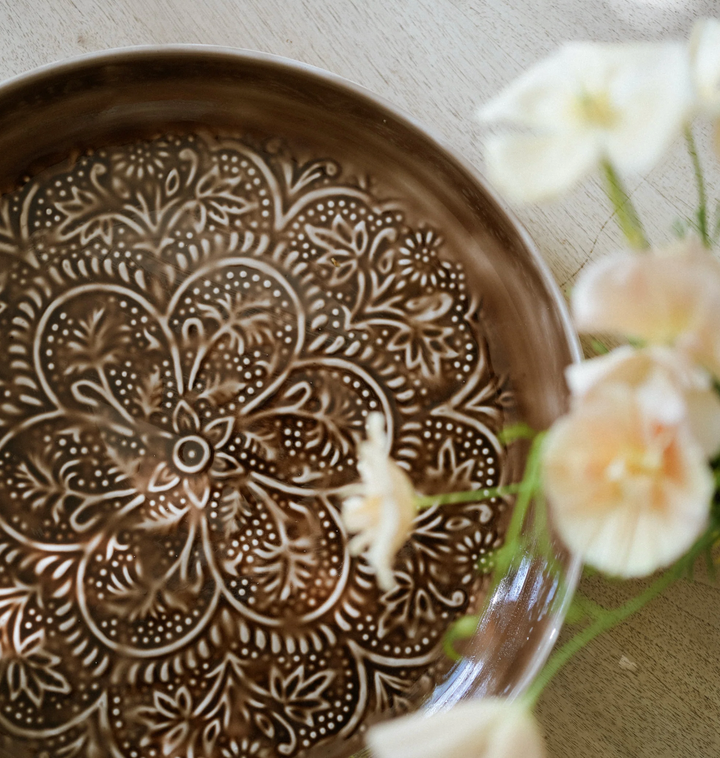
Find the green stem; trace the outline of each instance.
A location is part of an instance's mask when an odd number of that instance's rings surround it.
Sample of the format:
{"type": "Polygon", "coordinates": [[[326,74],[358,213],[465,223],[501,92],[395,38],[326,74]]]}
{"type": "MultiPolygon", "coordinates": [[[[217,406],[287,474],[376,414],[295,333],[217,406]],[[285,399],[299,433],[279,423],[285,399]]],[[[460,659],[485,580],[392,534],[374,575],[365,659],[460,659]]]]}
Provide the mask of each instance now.
{"type": "Polygon", "coordinates": [[[625,188],[621,179],[610,162],[605,160],[602,165],[605,181],[605,190],[616,214],[618,223],[630,246],[637,250],[644,250],[648,248],[649,244],[646,238],[637,212],[625,188]]]}
{"type": "Polygon", "coordinates": [[[685,556],[676,562],[643,592],[620,607],[611,611],[601,610],[597,618],[587,627],[555,651],[523,698],[530,707],[534,706],[543,690],[559,670],[579,651],[598,636],[624,621],[654,599],[669,586],[683,575],[696,560],[718,537],[717,527],[713,526],[706,531],[685,556]]]}
{"type": "Polygon", "coordinates": [[[416,506],[418,510],[429,508],[436,505],[448,505],[467,502],[476,502],[493,497],[502,497],[516,494],[521,491],[522,483],[516,483],[490,488],[426,496],[420,496],[416,498],[416,506]]]}
{"type": "Polygon", "coordinates": [[[684,134],[688,152],[692,162],[698,194],[698,208],[697,212],[698,228],[703,244],[709,248],[711,245],[707,222],[707,198],[704,177],[694,136],[689,125],[684,128],[684,134]]]}

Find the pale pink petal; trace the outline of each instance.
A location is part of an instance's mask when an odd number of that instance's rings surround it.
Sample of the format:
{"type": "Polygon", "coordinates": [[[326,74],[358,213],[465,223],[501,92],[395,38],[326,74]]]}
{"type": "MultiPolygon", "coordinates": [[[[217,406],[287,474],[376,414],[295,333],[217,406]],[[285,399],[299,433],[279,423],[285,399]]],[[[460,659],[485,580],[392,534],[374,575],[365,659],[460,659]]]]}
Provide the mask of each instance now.
{"type": "Polygon", "coordinates": [[[566,378],[575,403],[584,401],[611,384],[622,384],[640,391],[639,399],[651,410],[662,404],[662,417],[665,424],[686,419],[693,436],[708,457],[716,453],[720,447],[720,399],[713,388],[710,376],[706,371],[691,362],[684,353],[674,349],[659,346],[637,349],[627,346],[622,346],[604,355],[572,365],[566,369],[566,378]],[[657,391],[660,398],[654,396],[657,391]]]}
{"type": "Polygon", "coordinates": [[[604,572],[620,576],[642,576],[671,563],[682,555],[698,537],[707,524],[713,479],[703,451],[684,423],[667,424],[662,404],[678,402],[677,393],[668,385],[657,384],[653,390],[658,407],[654,411],[636,389],[620,384],[608,384],[595,394],[576,404],[570,414],[559,420],[549,432],[544,449],[544,482],[554,523],[564,542],[587,563],[604,572]]]}
{"type": "Polygon", "coordinates": [[[664,249],[650,251],[641,255],[626,253],[614,255],[592,264],[583,271],[573,291],[571,305],[577,327],[583,331],[604,332],[633,337],[652,344],[672,345],[682,350],[717,376],[720,376],[720,331],[716,328],[720,320],[720,262],[693,237],[664,249]]]}

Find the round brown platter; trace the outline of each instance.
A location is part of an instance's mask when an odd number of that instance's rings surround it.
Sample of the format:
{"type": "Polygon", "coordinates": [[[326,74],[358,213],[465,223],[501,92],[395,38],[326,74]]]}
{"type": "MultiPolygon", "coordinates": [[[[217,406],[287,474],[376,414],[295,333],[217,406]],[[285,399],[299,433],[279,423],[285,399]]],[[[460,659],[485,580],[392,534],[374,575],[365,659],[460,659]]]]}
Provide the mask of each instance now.
{"type": "MultiPolygon", "coordinates": [[[[481,493],[519,475],[523,450],[504,450],[496,436],[503,424],[519,418],[541,429],[564,408],[563,367],[579,353],[561,298],[526,234],[469,168],[412,120],[355,85],[302,64],[256,53],[191,46],[112,51],[46,67],[0,87],[0,459],[0,749],[13,756],[138,758],[347,754],[359,748],[366,723],[428,703],[439,708],[470,694],[518,694],[544,658],[562,617],[558,578],[529,560],[500,586],[464,661],[452,667],[439,648],[452,620],[479,607],[486,587],[476,562],[500,543],[510,503],[481,493]],[[357,448],[370,412],[383,412],[394,456],[422,493],[477,488],[478,502],[423,512],[395,564],[396,588],[382,592],[364,558],[350,558],[339,512],[344,487],[356,479],[357,448]]],[[[578,567],[559,550],[565,593],[574,586],[578,567]]]]}

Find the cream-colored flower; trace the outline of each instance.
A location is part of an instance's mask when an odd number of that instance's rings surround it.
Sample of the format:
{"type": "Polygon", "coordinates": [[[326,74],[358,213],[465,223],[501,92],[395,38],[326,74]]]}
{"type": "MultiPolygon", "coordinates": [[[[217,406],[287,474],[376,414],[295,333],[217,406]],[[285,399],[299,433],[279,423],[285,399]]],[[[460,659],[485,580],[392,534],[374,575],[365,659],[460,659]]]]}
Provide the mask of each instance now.
{"type": "Polygon", "coordinates": [[[698,111],[712,117],[716,117],[715,128],[715,151],[720,156],[720,117],[720,83],[720,20],[714,19],[701,19],[695,24],[690,41],[690,55],[693,78],[696,94],[696,107],[698,111]]]}
{"type": "Polygon", "coordinates": [[[664,409],[670,421],[678,420],[685,416],[693,436],[709,458],[720,450],[720,398],[713,388],[711,378],[707,372],[690,362],[685,355],[671,348],[656,346],[637,350],[629,346],[622,346],[605,355],[573,364],[566,369],[566,378],[575,404],[592,399],[602,392],[610,384],[623,384],[632,388],[639,394],[640,401],[654,402],[654,388],[660,383],[666,383],[670,390],[675,390],[677,400],[683,407],[668,406],[664,409]]]}
{"type": "Polygon", "coordinates": [[[696,21],[690,40],[690,55],[693,79],[696,91],[697,105],[700,111],[713,115],[720,115],[720,20],[708,18],[696,21]]]}
{"type": "Polygon", "coordinates": [[[369,731],[368,742],[374,758],[543,758],[545,754],[543,740],[537,722],[528,708],[521,703],[494,698],[465,701],[448,710],[431,715],[420,712],[380,724],[369,731]]]}
{"type": "Polygon", "coordinates": [[[661,374],[655,374],[638,388],[623,383],[608,383],[576,406],[552,427],[546,439],[543,454],[544,483],[554,523],[565,544],[588,564],[608,574],[627,577],[646,575],[674,561],[687,551],[706,526],[713,489],[713,478],[703,450],[694,438],[686,421],[684,397],[661,374]]]}
{"type": "Polygon", "coordinates": [[[408,537],[416,512],[415,491],[408,476],[389,456],[389,442],[385,433],[383,416],[379,413],[370,413],[367,420],[367,440],[359,445],[358,468],[362,481],[347,488],[342,513],[343,522],[348,531],[356,535],[349,543],[350,554],[357,555],[364,552],[369,564],[375,569],[379,586],[386,590],[392,589],[395,583],[392,567],[397,553],[408,537]]]}
{"type": "Polygon", "coordinates": [[[576,326],[583,331],[604,332],[633,337],[648,343],[675,346],[720,378],[720,262],[692,236],[664,249],[653,250],[643,254],[621,253],[600,260],[585,268],[573,289],[571,305],[576,326]]]}
{"type": "Polygon", "coordinates": [[[531,202],[551,198],[569,188],[607,159],[621,172],[646,172],[656,163],[681,128],[692,108],[693,91],[688,52],[679,42],[620,44],[570,43],[523,74],[502,93],[479,111],[481,120],[507,122],[530,129],[531,133],[497,135],[486,139],[486,161],[491,180],[508,196],[518,201],[531,202]]]}

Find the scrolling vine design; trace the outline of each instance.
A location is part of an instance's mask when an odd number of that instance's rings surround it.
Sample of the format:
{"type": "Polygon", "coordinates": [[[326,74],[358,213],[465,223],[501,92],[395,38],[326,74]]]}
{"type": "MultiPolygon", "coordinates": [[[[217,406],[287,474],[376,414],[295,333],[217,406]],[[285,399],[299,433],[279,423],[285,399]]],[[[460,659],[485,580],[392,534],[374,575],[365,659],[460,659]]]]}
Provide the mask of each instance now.
{"type": "Polygon", "coordinates": [[[397,588],[382,594],[363,559],[350,559],[338,513],[340,488],[356,478],[355,453],[369,411],[384,412],[396,457],[425,493],[451,485],[482,490],[499,482],[501,454],[495,434],[502,417],[503,383],[492,373],[462,268],[451,259],[437,230],[408,224],[400,202],[381,201],[329,159],[297,163],[284,148],[269,152],[236,139],[189,134],[106,148],[40,175],[0,201],[0,551],[0,727],[21,755],[133,758],[293,755],[333,737],[353,735],[370,713],[407,707],[410,688],[436,664],[439,635],[482,589],[474,567],[480,554],[498,543],[497,515],[503,505],[494,499],[423,513],[396,566],[397,588]]]}

